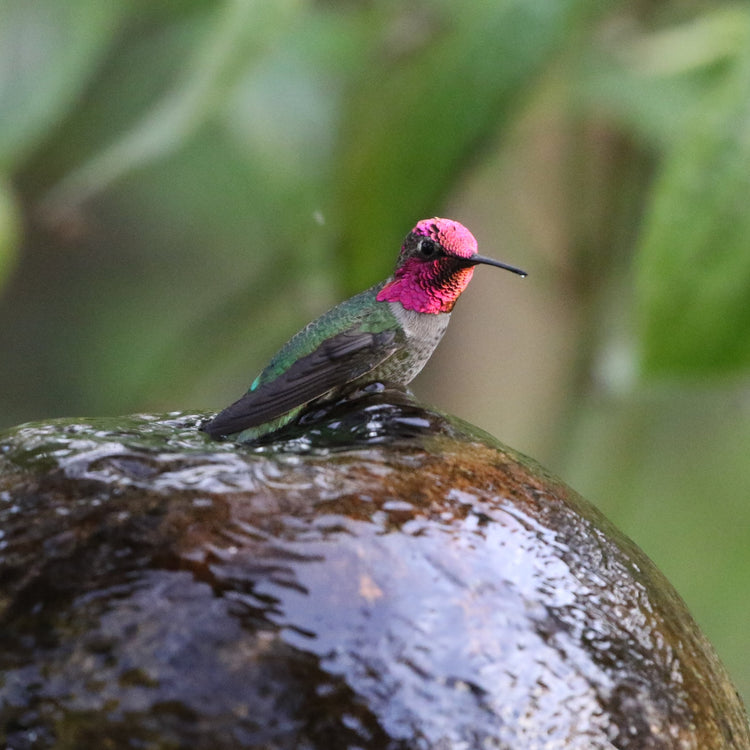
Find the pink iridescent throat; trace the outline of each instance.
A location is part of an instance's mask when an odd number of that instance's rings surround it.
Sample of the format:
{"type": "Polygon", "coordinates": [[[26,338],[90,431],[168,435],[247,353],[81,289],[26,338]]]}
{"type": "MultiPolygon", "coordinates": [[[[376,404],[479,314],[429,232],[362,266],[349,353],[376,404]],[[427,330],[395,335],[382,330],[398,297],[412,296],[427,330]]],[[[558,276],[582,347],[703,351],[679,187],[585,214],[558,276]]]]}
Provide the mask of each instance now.
{"type": "Polygon", "coordinates": [[[393,281],[387,284],[377,295],[377,301],[400,302],[405,309],[421,313],[437,314],[450,312],[458,298],[471,280],[474,270],[473,266],[463,267],[443,273],[438,264],[450,264],[450,258],[444,258],[439,261],[425,262],[412,257],[396,270],[393,281]]]}

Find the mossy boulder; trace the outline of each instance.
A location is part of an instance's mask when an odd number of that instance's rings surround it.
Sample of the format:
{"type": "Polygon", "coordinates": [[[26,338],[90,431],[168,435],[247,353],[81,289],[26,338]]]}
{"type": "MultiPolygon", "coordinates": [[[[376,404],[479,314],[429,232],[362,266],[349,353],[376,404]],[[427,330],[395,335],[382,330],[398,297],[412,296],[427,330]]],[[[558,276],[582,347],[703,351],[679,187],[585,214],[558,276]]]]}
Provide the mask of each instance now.
{"type": "Polygon", "coordinates": [[[344,411],[316,416],[326,427],[262,448],[213,442],[197,431],[200,415],[137,416],[125,419],[58,421],[21,426],[0,435],[0,743],[14,750],[49,748],[248,748],[279,749],[400,748],[750,749],[747,718],[727,674],[675,591],[646,556],[581,497],[535,464],[464,424],[387,392],[368,396],[344,411]]]}

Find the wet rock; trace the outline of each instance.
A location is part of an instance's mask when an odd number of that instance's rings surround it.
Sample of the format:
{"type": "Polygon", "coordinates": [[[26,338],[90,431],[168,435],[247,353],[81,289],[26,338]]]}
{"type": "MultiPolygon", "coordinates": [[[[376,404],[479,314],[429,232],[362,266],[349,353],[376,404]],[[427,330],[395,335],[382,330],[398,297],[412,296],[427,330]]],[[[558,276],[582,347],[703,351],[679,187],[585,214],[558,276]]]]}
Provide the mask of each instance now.
{"type": "Polygon", "coordinates": [[[316,748],[686,749],[750,748],[747,717],[726,673],[674,590],[643,553],[579,496],[532,462],[469,426],[420,407],[402,394],[382,391],[316,415],[284,440],[258,448],[213,442],[197,431],[198,415],[139,416],[126,419],[59,421],[22,426],[0,436],[0,743],[14,750],[50,748],[316,748]]]}

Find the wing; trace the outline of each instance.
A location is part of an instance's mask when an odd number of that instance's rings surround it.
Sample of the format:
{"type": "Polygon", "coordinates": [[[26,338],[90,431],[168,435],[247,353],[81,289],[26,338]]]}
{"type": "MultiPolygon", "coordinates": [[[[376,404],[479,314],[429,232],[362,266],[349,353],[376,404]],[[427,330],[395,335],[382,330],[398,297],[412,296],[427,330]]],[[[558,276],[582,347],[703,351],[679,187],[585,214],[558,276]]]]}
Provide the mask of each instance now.
{"type": "Polygon", "coordinates": [[[393,354],[397,348],[394,331],[373,333],[354,328],[325,340],[313,351],[297,360],[279,376],[247,393],[200,428],[213,437],[232,435],[275,419],[328,393],[334,389],[342,387],[372,370],[393,354]]]}

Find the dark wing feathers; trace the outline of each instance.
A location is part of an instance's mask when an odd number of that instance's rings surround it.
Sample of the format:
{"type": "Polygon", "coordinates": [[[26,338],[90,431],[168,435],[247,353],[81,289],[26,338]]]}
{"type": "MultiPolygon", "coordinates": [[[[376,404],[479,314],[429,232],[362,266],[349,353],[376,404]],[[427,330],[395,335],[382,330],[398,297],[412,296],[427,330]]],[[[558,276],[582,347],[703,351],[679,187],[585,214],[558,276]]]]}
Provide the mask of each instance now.
{"type": "Polygon", "coordinates": [[[278,418],[295,408],[306,404],[358,378],[377,367],[396,350],[394,331],[371,333],[356,329],[351,329],[323,341],[315,350],[297,360],[284,372],[273,380],[261,385],[255,391],[250,391],[203,426],[203,430],[214,437],[235,434],[278,418]]]}

